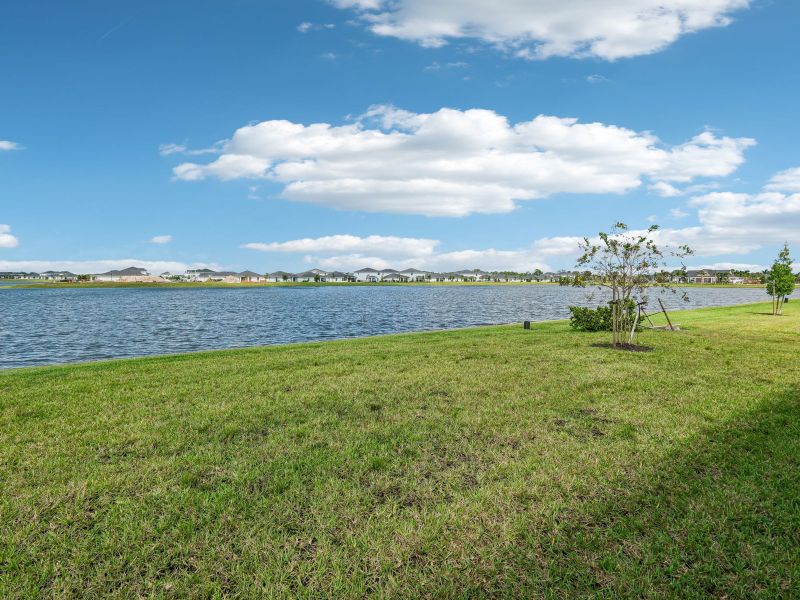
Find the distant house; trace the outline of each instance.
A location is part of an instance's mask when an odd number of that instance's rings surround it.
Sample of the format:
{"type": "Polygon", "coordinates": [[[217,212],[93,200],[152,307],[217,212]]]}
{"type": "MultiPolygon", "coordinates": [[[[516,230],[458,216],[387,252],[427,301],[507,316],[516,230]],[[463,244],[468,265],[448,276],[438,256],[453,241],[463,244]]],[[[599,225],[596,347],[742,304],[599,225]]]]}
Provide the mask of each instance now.
{"type": "Polygon", "coordinates": [[[39,278],[47,280],[56,281],[73,281],[77,279],[77,275],[68,271],[47,271],[39,274],[39,278]]]}
{"type": "Polygon", "coordinates": [[[31,272],[30,273],[20,272],[0,272],[0,280],[14,280],[31,279],[35,279],[39,278],[39,274],[31,272]]]}
{"type": "Polygon", "coordinates": [[[192,281],[203,282],[209,281],[210,279],[215,273],[213,270],[207,269],[191,269],[186,271],[185,276],[188,280],[192,281]]]}
{"type": "Polygon", "coordinates": [[[130,267],[120,270],[112,270],[107,272],[94,275],[94,280],[102,282],[133,282],[151,278],[150,274],[145,268],[130,267]]]}
{"type": "Polygon", "coordinates": [[[291,280],[295,282],[309,282],[322,281],[325,273],[320,271],[315,269],[316,270],[311,270],[301,273],[293,275],[291,280]]]}
{"type": "Polygon", "coordinates": [[[265,276],[267,281],[276,283],[281,282],[291,281],[293,276],[291,273],[283,271],[276,271],[265,276]]]}
{"type": "Polygon", "coordinates": [[[386,282],[407,282],[411,279],[408,276],[398,272],[393,272],[395,273],[390,273],[382,277],[381,281],[386,282]]]}
{"type": "Polygon", "coordinates": [[[380,272],[374,269],[370,268],[364,268],[356,271],[352,274],[357,282],[378,282],[380,279],[380,272]]]}
{"type": "Polygon", "coordinates": [[[196,270],[187,270],[186,274],[186,278],[192,281],[201,282],[241,283],[243,280],[240,273],[231,271],[215,271],[208,269],[200,269],[196,270]]]}
{"type": "Polygon", "coordinates": [[[701,270],[695,270],[687,271],[685,277],[685,282],[693,284],[714,284],[718,283],[718,277],[716,272],[712,269],[703,269],[701,270]]]}
{"type": "Polygon", "coordinates": [[[398,271],[393,269],[381,269],[379,272],[379,276],[381,280],[385,280],[386,278],[387,277],[395,274],[399,272],[398,271]]]}
{"type": "Polygon", "coordinates": [[[408,277],[408,281],[421,282],[428,280],[431,273],[427,271],[424,271],[419,269],[410,268],[399,272],[400,274],[408,277]]]}
{"type": "Polygon", "coordinates": [[[430,273],[429,276],[429,280],[433,282],[444,282],[448,280],[448,275],[444,273],[430,273]]]}
{"type": "Polygon", "coordinates": [[[334,282],[338,283],[343,282],[349,282],[354,281],[354,277],[348,273],[337,271],[327,273],[325,277],[325,281],[330,282],[334,282]]]}
{"type": "Polygon", "coordinates": [[[244,271],[238,274],[241,282],[246,283],[266,282],[267,276],[259,274],[252,271],[244,271]]]}
{"type": "Polygon", "coordinates": [[[736,275],[732,273],[728,275],[727,280],[728,283],[738,285],[744,284],[746,281],[745,277],[736,275]]]}

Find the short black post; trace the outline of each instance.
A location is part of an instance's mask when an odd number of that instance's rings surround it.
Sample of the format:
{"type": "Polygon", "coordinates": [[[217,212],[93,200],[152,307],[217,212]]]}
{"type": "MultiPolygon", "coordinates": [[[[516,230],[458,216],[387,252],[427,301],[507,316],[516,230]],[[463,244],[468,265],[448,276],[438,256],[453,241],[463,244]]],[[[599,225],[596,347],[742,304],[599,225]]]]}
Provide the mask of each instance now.
{"type": "Polygon", "coordinates": [[[529,330],[531,327],[531,321],[524,321],[523,325],[524,329],[529,330]]]}

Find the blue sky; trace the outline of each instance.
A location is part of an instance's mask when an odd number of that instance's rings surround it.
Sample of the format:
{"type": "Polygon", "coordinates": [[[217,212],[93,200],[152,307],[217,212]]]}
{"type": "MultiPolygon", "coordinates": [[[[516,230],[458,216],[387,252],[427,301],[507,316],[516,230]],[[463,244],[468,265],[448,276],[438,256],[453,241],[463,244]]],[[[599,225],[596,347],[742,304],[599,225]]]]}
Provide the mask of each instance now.
{"type": "Polygon", "coordinates": [[[785,240],[800,246],[800,126],[797,119],[800,4],[786,0],[661,0],[659,17],[642,21],[654,0],[612,0],[604,10],[585,0],[562,3],[584,8],[552,17],[542,1],[496,0],[466,16],[454,0],[443,0],[432,10],[418,0],[383,5],[381,0],[196,0],[192,2],[31,2],[0,5],[0,271],[65,267],[87,271],[136,263],[158,271],[199,264],[264,271],[394,265],[436,269],[572,267],[576,236],[591,235],[620,219],[637,228],[660,223],[665,243],[687,242],[698,250],[691,265],[767,265],[785,240]]]}

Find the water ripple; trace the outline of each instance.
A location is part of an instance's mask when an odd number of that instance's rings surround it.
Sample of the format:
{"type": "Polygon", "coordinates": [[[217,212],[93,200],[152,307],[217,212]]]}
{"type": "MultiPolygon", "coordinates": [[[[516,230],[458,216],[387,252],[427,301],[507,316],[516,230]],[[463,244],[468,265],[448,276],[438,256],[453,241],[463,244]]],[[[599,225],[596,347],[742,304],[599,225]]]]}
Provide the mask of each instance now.
{"type": "MultiPolygon", "coordinates": [[[[49,364],[228,348],[357,337],[380,334],[568,318],[568,304],[595,306],[600,298],[589,299],[586,290],[566,287],[532,285],[526,286],[291,287],[235,288],[200,288],[30,289],[3,291],[0,295],[0,369],[49,364]]],[[[670,293],[662,298],[671,309],[726,305],[764,300],[768,297],[762,289],[691,288],[688,305],[670,293]]]]}

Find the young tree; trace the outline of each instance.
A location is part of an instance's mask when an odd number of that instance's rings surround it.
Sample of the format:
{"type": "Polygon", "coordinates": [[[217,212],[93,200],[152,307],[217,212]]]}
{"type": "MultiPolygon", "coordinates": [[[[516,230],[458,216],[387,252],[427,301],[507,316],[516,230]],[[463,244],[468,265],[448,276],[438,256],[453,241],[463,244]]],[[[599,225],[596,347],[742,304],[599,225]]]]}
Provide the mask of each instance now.
{"type": "Polygon", "coordinates": [[[790,256],[790,251],[787,243],[780,252],[770,270],[766,273],[765,280],[767,293],[772,296],[773,315],[782,315],[782,307],[786,297],[793,293],[795,286],[795,276],[792,271],[792,260],[790,256]]]}
{"type": "MultiPolygon", "coordinates": [[[[578,267],[586,267],[593,273],[595,285],[610,290],[610,298],[613,345],[619,346],[630,329],[628,343],[632,343],[635,330],[635,323],[631,307],[646,300],[646,291],[653,283],[653,276],[659,270],[667,267],[667,258],[683,258],[693,253],[686,245],[670,250],[662,250],[656,244],[654,238],[659,228],[656,224],[643,232],[630,231],[624,223],[616,223],[610,232],[600,232],[597,240],[584,239],[580,246],[582,253],[577,262],[578,267]]],[[[672,289],[672,280],[656,282],[659,287],[672,289]]]]}

